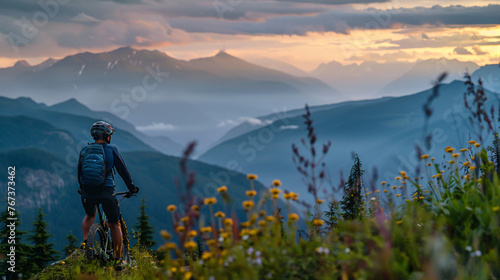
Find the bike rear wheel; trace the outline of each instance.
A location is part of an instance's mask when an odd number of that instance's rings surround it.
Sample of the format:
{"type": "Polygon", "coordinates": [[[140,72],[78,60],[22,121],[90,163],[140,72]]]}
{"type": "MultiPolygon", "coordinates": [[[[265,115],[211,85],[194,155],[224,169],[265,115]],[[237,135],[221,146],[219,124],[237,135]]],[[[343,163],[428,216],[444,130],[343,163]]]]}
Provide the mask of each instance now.
{"type": "Polygon", "coordinates": [[[86,257],[91,260],[100,260],[104,265],[108,261],[110,257],[110,253],[112,252],[112,242],[109,234],[105,230],[100,223],[94,223],[91,227],[89,234],[87,238],[86,251],[86,257]]]}

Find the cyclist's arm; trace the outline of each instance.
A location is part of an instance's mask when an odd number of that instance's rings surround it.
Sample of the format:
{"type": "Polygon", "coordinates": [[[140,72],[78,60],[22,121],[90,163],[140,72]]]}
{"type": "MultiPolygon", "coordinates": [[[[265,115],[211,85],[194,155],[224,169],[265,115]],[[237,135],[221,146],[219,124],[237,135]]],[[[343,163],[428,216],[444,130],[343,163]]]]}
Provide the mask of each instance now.
{"type": "Polygon", "coordinates": [[[130,191],[132,191],[136,188],[133,184],[132,179],[123,159],[117,149],[115,145],[111,145],[113,153],[113,162],[114,166],[125,183],[130,191]]]}
{"type": "Polygon", "coordinates": [[[80,155],[78,162],[78,175],[77,177],[79,185],[81,186],[80,178],[81,178],[81,154],[80,155]]]}

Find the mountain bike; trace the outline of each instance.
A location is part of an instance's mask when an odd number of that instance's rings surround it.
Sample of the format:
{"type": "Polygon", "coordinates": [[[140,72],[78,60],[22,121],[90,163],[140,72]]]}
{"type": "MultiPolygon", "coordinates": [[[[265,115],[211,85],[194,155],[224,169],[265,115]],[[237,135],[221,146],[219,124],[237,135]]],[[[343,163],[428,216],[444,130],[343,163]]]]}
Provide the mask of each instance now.
{"type": "MultiPolygon", "coordinates": [[[[114,254],[109,224],[104,213],[101,208],[101,204],[97,204],[97,211],[99,215],[99,222],[92,225],[90,229],[85,248],[85,254],[88,259],[93,260],[100,260],[104,266],[107,262],[114,259],[114,254]]],[[[127,227],[125,222],[120,212],[119,222],[122,233],[123,244],[122,249],[123,260],[130,264],[130,258],[129,237],[127,227]]],[[[135,195],[128,192],[120,192],[113,195],[116,196],[122,195],[122,198],[117,201],[120,202],[124,199],[135,195]]]]}

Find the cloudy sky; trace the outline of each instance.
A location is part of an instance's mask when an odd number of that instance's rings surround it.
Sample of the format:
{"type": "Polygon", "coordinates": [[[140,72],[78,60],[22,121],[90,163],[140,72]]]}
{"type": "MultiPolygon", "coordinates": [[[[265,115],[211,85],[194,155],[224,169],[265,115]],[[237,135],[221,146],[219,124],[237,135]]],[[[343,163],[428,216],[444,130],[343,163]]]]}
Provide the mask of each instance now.
{"type": "Polygon", "coordinates": [[[84,51],[96,52],[107,51],[123,46],[162,50],[177,58],[187,59],[215,54],[218,50],[223,49],[234,55],[247,59],[270,58],[287,62],[306,70],[312,70],[320,63],[334,60],[344,63],[360,62],[370,60],[382,62],[393,61],[413,61],[420,59],[443,57],[474,61],[479,64],[500,62],[500,0],[457,0],[453,1],[443,0],[249,0],[118,0],[112,1],[90,0],[1,0],[0,5],[0,67],[8,67],[21,58],[34,64],[51,57],[58,58],[84,51]]]}

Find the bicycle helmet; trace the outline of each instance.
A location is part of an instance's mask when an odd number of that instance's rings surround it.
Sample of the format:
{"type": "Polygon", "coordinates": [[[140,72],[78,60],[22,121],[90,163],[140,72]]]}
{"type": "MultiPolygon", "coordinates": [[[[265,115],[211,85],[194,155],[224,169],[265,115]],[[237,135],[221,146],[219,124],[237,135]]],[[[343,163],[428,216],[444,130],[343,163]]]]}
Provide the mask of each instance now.
{"type": "Polygon", "coordinates": [[[105,140],[110,136],[112,135],[115,130],[109,123],[102,121],[96,121],[92,126],[90,130],[90,133],[94,140],[105,140]]]}

